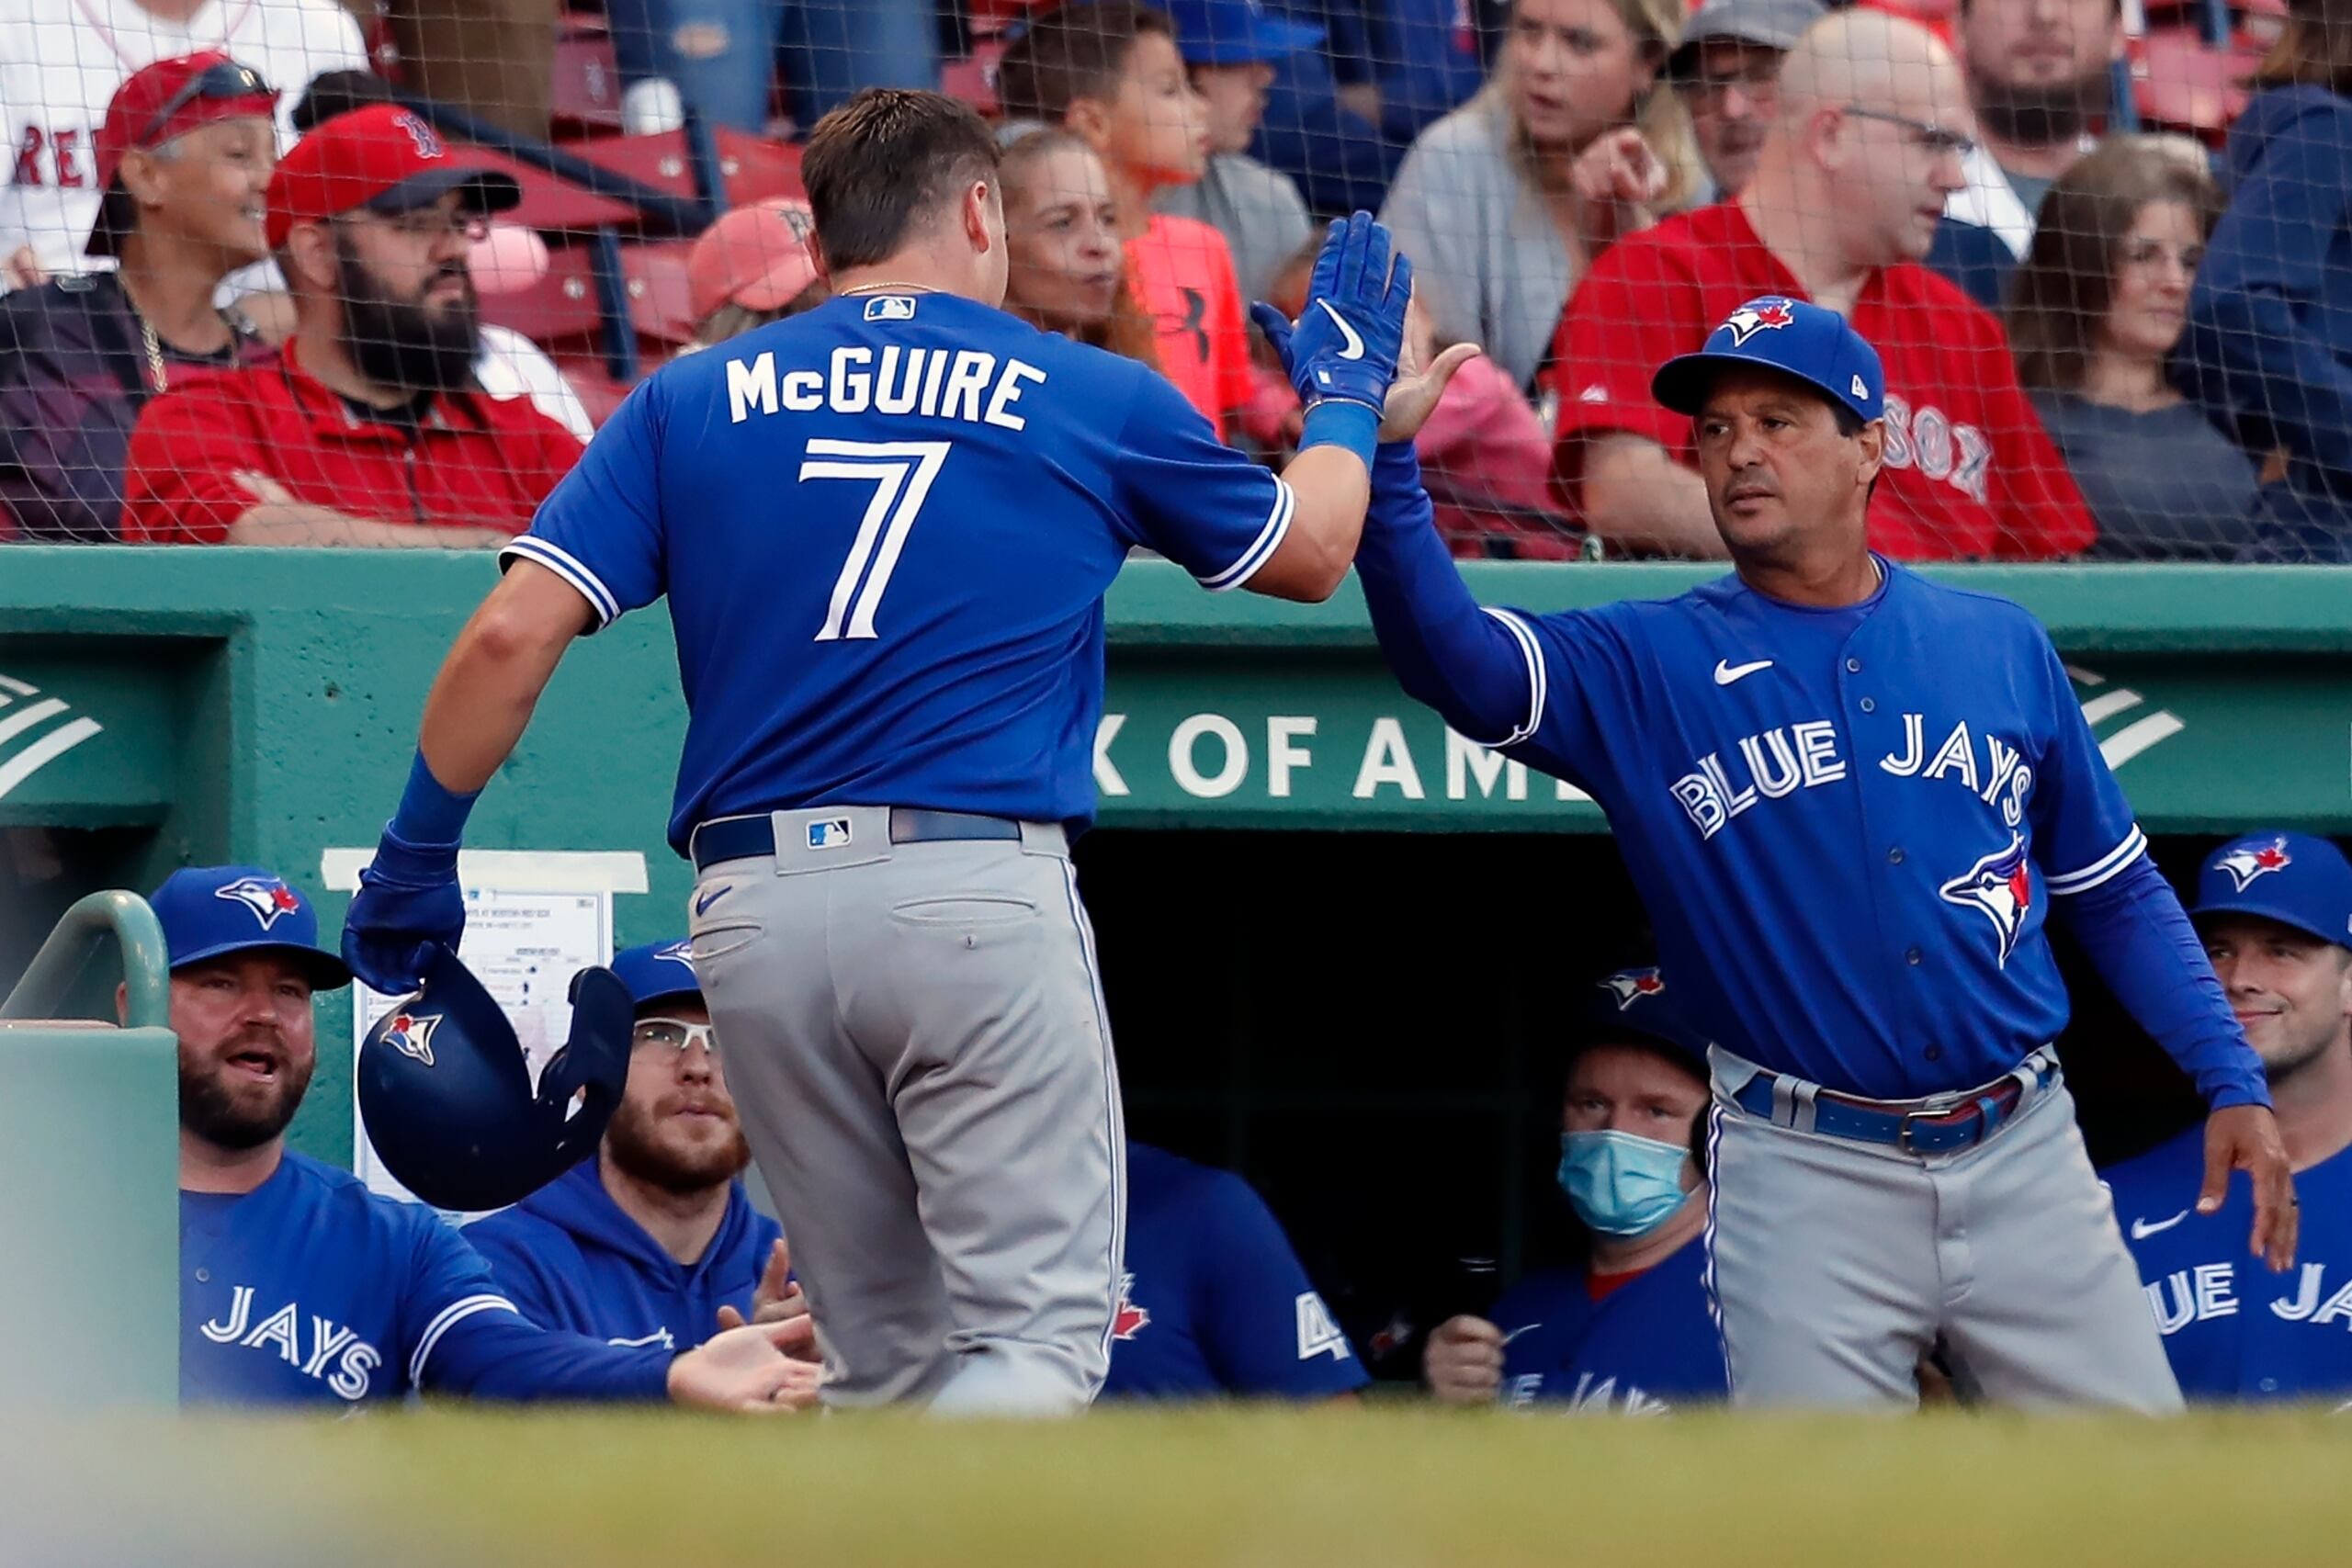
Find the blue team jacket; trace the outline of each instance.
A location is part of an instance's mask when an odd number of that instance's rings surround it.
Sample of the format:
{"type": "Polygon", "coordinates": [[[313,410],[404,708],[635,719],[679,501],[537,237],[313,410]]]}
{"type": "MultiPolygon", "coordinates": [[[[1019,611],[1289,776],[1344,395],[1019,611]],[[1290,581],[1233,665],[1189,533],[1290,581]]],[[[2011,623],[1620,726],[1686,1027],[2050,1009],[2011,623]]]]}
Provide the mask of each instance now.
{"type": "Polygon", "coordinates": [[[1582,1270],[1553,1270],[1528,1276],[1498,1302],[1490,1316],[1506,1336],[1501,1400],[1510,1406],[1558,1402],[1577,1410],[1648,1415],[1684,1405],[1722,1401],[1727,1394],[1727,1374],[1703,1280],[1706,1247],[1697,1237],[1596,1303],[1582,1270]]]}
{"type": "Polygon", "coordinates": [[[546,1327],[565,1329],[621,1345],[691,1349],[716,1333],[718,1306],[730,1304],[749,1317],[755,1288],[781,1227],[752,1208],[740,1181],[732,1184],[725,1218],[701,1258],[692,1265],[677,1263],[613,1201],[600,1179],[601,1155],[582,1163],[516,1206],[467,1226],[466,1236],[487,1260],[502,1290],[524,1315],[546,1327]]]}
{"type": "Polygon", "coordinates": [[[2229,1196],[2218,1213],[2200,1216],[2192,1211],[2203,1175],[2203,1127],[2199,1122],[2154,1150],[2105,1171],[2118,1220],[2139,1268],[2148,1301],[2183,1393],[2191,1401],[2352,1400],[2352,1149],[2295,1175],[2301,1218],[2296,1261],[2285,1274],[2275,1274],[2247,1252],[2253,1215],[2249,1179],[2233,1173],[2229,1196]]]}

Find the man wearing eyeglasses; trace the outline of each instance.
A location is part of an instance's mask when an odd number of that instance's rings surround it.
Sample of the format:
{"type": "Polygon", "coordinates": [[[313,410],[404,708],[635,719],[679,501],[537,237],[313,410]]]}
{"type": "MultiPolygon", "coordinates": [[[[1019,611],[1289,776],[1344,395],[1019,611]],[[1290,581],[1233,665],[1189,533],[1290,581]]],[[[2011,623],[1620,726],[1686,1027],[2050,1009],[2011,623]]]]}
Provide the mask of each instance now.
{"type": "Polygon", "coordinates": [[[1826,13],[1819,0],[1707,0],[1686,22],[1680,42],[1668,58],[1666,74],[1679,93],[1690,118],[1695,140],[1713,186],[1711,201],[1735,198],[1752,175],[1778,97],[1778,80],[1784,55],[1807,28],[1826,13]]]}
{"type": "Polygon", "coordinates": [[[729,1324],[757,1316],[767,1322],[805,1310],[797,1286],[787,1282],[788,1258],[777,1223],[753,1210],[739,1179],[751,1160],[685,941],[634,947],[616,954],[609,967],[628,985],[637,1020],[627,1086],[598,1153],[512,1209],[477,1222],[465,1232],[518,1311],[539,1325],[593,1336],[616,1345],[692,1348],[729,1324]]]}
{"type": "Polygon", "coordinates": [[[515,207],[521,191],[510,175],[464,160],[406,107],[379,103],[323,121],[282,158],[269,184],[265,234],[294,299],[296,326],[277,360],[198,379],[153,401],[131,438],[121,534],[130,542],[458,547],[500,545],[518,532],[582,450],[577,438],[524,400],[487,397],[472,377],[480,344],[479,304],[466,258],[486,216],[515,207]]]}
{"type": "Polygon", "coordinates": [[[1753,175],[1736,199],[1669,219],[1611,247],[1587,275],[1567,306],[1553,349],[1560,409],[1554,468],[1562,496],[1597,535],[1625,552],[1713,558],[1723,553],[1696,470],[1689,421],[1653,400],[1648,381],[1656,365],[1692,347],[1746,299],[1764,296],[1807,299],[1840,313],[1877,350],[1886,368],[1886,456],[1869,516],[1871,546],[1897,559],[2043,558],[2077,553],[2092,542],[2096,525],[2018,382],[1999,321],[1922,265],[1973,141],[1967,93],[1950,53],[1921,28],[1875,12],[1838,12],[1809,28],[1782,63],[1776,106],[1753,175]]]}
{"type": "Polygon", "coordinates": [[[0,537],[6,537],[9,513],[28,538],[102,542],[117,537],[130,434],[146,401],[203,370],[258,359],[266,350],[249,321],[213,303],[224,277],[263,257],[265,192],[276,161],[273,90],[258,73],[216,51],[158,62],[130,75],[115,94],[94,150],[99,209],[83,242],[86,258],[119,262],[114,269],[74,273],[0,298],[0,537]]]}

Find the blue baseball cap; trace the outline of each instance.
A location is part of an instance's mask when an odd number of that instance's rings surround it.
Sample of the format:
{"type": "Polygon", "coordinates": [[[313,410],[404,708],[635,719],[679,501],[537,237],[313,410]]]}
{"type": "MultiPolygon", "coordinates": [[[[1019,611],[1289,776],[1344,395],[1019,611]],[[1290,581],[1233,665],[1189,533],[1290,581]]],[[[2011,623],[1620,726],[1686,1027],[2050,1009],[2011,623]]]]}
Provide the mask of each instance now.
{"type": "Polygon", "coordinates": [[[1883,416],[1884,376],[1877,352],[1834,310],[1786,297],[1766,295],[1742,303],[1713,332],[1701,350],[1671,358],[1657,371],[1652,383],[1653,397],[1666,409],[1696,417],[1718,370],[1726,366],[1764,367],[1810,385],[1867,423],[1883,416]]]}
{"type": "Polygon", "coordinates": [[[2229,914],[2251,915],[2286,925],[2334,944],[2352,948],[2352,864],[2332,841],[2312,835],[2266,829],[2226,843],[2207,859],[2200,871],[2193,918],[2229,914]]]}
{"type": "Polygon", "coordinates": [[[1578,1024],[1572,1055],[1595,1045],[1633,1041],[1661,1045],[1704,1073],[1704,1048],[1684,1027],[1671,992],[1660,969],[1654,964],[1620,969],[1598,978],[1577,1011],[1578,1024]]]}
{"type": "Polygon", "coordinates": [[[277,952],[297,960],[306,970],[315,989],[332,990],[349,985],[353,975],[339,955],[318,947],[318,918],[310,901],[282,877],[256,866],[185,867],[171,874],[148,899],[162,927],[173,970],[229,954],[246,952],[277,952]]]}
{"type": "Polygon", "coordinates": [[[631,947],[616,954],[609,966],[628,988],[632,1002],[637,1008],[680,997],[701,998],[701,988],[691,960],[691,939],[631,947]]]}
{"type": "Polygon", "coordinates": [[[1277,61],[1321,43],[1324,29],[1268,14],[1261,0],[1161,0],[1159,6],[1170,19],[1181,56],[1188,64],[1215,67],[1277,61]]]}

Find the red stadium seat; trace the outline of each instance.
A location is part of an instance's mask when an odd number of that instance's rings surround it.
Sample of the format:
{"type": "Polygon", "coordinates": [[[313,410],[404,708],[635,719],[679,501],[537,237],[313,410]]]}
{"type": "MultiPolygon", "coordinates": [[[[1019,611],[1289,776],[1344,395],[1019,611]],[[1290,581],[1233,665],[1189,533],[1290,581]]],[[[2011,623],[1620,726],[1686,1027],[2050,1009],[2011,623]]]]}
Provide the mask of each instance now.
{"type": "MultiPolygon", "coordinates": [[[[587,246],[573,245],[552,250],[548,273],[526,289],[481,298],[484,319],[520,333],[545,346],[585,343],[593,346],[600,341],[599,304],[587,246]]],[[[639,339],[672,345],[690,340],[695,330],[685,268],[690,242],[625,243],[621,248],[623,286],[628,296],[631,326],[639,339]]]]}
{"type": "Polygon", "coordinates": [[[621,86],[611,40],[601,19],[569,17],[560,24],[553,58],[551,107],[558,140],[585,134],[605,134],[619,130],[621,86]]]}
{"type": "MultiPolygon", "coordinates": [[[[727,205],[730,208],[774,196],[804,197],[799,171],[800,150],[788,144],[722,128],[715,132],[727,205]]],[[[566,144],[564,151],[673,194],[688,197],[696,195],[683,130],[652,135],[597,137],[566,144]]]]}
{"type": "Polygon", "coordinates": [[[988,39],[978,44],[970,56],[946,63],[941,73],[941,90],[971,107],[984,116],[995,116],[999,107],[994,85],[995,68],[1006,47],[1001,39],[988,39]]]}

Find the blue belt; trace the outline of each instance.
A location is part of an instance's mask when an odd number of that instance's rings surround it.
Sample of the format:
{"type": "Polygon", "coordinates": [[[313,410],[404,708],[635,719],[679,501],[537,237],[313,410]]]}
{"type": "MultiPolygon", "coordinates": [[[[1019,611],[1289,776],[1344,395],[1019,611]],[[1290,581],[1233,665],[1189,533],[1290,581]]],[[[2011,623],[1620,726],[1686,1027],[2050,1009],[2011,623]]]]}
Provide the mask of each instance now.
{"type": "MultiPolygon", "coordinates": [[[[1897,1148],[1920,1156],[1939,1155],[1981,1145],[2020,1109],[2029,1077],[2038,1091],[2047,1088],[2055,1075],[2055,1062],[2047,1052],[2038,1052],[2017,1070],[1951,1104],[1923,1110],[1909,1102],[1871,1100],[1826,1089],[1814,1090],[1812,1131],[1825,1135],[1897,1148]]],[[[1787,1124],[1776,1112],[1775,1074],[1759,1071],[1731,1098],[1742,1111],[1764,1120],[1787,1124]]]]}
{"type": "MultiPolygon", "coordinates": [[[[892,807],[888,812],[889,840],[894,844],[942,841],[1019,841],[1023,836],[1019,821],[979,814],[920,808],[892,807]]],[[[690,849],[697,872],[724,862],[775,855],[776,847],[773,819],[768,814],[727,817],[706,821],[695,829],[690,849]]]]}

